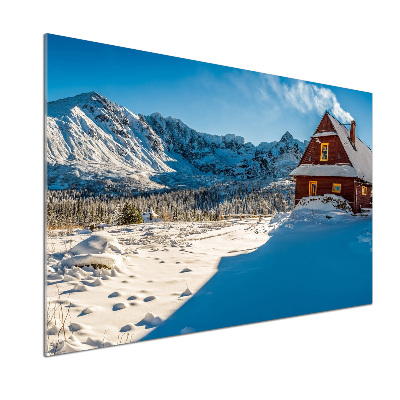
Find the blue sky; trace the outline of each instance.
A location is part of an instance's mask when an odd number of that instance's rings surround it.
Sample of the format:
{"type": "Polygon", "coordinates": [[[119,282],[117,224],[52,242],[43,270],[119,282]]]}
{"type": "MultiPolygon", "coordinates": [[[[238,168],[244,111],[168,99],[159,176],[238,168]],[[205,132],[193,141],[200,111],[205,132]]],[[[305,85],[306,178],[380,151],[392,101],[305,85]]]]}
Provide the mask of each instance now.
{"type": "Polygon", "coordinates": [[[47,96],[49,101],[72,96],[85,92],[95,91],[136,113],[147,115],[156,112],[177,118],[196,130],[213,134],[235,133],[256,145],[263,141],[278,140],[287,131],[300,140],[308,139],[315,130],[325,110],[329,109],[341,122],[348,123],[353,117],[357,124],[356,133],[367,145],[372,146],[372,94],[364,92],[244,70],[108,45],[49,34],[47,38],[47,96]]]}

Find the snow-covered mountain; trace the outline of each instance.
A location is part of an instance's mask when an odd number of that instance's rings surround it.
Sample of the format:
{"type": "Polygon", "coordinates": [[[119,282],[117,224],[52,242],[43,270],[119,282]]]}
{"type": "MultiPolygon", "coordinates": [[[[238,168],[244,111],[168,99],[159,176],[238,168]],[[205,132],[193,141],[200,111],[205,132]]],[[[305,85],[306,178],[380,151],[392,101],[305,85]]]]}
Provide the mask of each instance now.
{"type": "Polygon", "coordinates": [[[225,180],[262,180],[271,181],[277,178],[284,178],[298,163],[308,143],[294,139],[287,131],[278,142],[262,143],[257,146],[245,142],[244,138],[231,134],[220,136],[195,131],[178,119],[170,117],[165,118],[158,113],[145,116],[133,113],[124,107],[116,104],[95,92],[91,92],[48,103],[47,118],[47,142],[48,184],[49,188],[87,188],[101,190],[105,189],[142,190],[184,186],[195,187],[225,180]]]}

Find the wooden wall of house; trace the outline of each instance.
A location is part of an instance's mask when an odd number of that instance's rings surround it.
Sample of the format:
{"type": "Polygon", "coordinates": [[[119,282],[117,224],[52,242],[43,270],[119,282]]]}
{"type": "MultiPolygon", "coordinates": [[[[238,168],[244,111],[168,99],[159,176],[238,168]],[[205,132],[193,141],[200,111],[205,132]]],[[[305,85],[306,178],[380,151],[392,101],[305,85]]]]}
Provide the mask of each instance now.
{"type": "Polygon", "coordinates": [[[315,132],[315,133],[330,132],[336,132],[336,131],[331,120],[330,119],[327,113],[325,113],[318,126],[315,132]]]}
{"type": "Polygon", "coordinates": [[[315,164],[322,165],[345,164],[350,164],[350,161],[344,148],[338,136],[336,135],[327,136],[312,138],[301,160],[300,164],[315,164]],[[328,143],[328,161],[321,161],[321,143],[328,143]]]}
{"type": "Polygon", "coordinates": [[[355,206],[356,212],[360,212],[360,207],[365,208],[372,208],[372,202],[371,204],[372,196],[372,185],[368,184],[363,184],[360,182],[355,182],[355,196],[356,202],[355,206]],[[362,186],[365,186],[367,189],[367,194],[365,195],[362,194],[362,186]]]}
{"type": "Polygon", "coordinates": [[[296,177],[295,200],[296,205],[301,198],[309,196],[309,181],[317,181],[317,195],[331,194],[335,194],[343,197],[348,200],[354,211],[354,178],[344,177],[318,177],[300,176],[296,177]],[[341,193],[333,193],[332,189],[333,183],[341,184],[341,193]]]}

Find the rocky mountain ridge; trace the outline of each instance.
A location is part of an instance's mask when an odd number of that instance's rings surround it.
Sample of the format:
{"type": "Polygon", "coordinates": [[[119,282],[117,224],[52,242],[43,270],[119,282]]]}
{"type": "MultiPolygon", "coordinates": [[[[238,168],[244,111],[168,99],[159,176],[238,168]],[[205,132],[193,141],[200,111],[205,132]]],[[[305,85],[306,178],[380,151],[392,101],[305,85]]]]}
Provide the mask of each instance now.
{"type": "Polygon", "coordinates": [[[181,120],[156,113],[146,116],[135,114],[124,107],[110,101],[96,92],[91,92],[47,103],[47,157],[48,185],[50,189],[77,188],[88,188],[100,191],[126,189],[136,191],[154,190],[164,188],[199,187],[217,182],[237,180],[244,181],[262,180],[268,182],[281,178],[286,178],[288,174],[298,163],[308,143],[294,139],[290,133],[286,132],[279,141],[264,142],[255,147],[252,143],[246,143],[243,137],[230,134],[218,136],[199,132],[187,126],[181,120]]]}

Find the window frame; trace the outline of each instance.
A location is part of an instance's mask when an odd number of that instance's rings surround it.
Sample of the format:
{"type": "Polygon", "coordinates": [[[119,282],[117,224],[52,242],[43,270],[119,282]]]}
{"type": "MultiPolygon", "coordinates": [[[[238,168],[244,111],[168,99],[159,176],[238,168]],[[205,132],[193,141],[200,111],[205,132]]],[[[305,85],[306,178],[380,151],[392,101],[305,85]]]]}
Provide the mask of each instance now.
{"type": "Polygon", "coordinates": [[[309,196],[317,196],[317,181],[309,181],[309,196]],[[315,184],[315,195],[313,195],[311,190],[312,184],[315,184]]]}
{"type": "Polygon", "coordinates": [[[341,193],[341,184],[339,183],[333,183],[332,186],[332,192],[335,193],[341,193]],[[335,186],[338,186],[339,188],[339,190],[337,190],[339,191],[335,190],[335,186]]]}
{"type": "Polygon", "coordinates": [[[329,143],[321,143],[321,148],[320,161],[328,161],[329,155],[329,143]],[[325,145],[326,147],[326,159],[323,158],[323,149],[325,145]]]}
{"type": "Polygon", "coordinates": [[[361,189],[363,197],[364,196],[366,196],[368,192],[367,186],[362,185],[361,189]]]}

